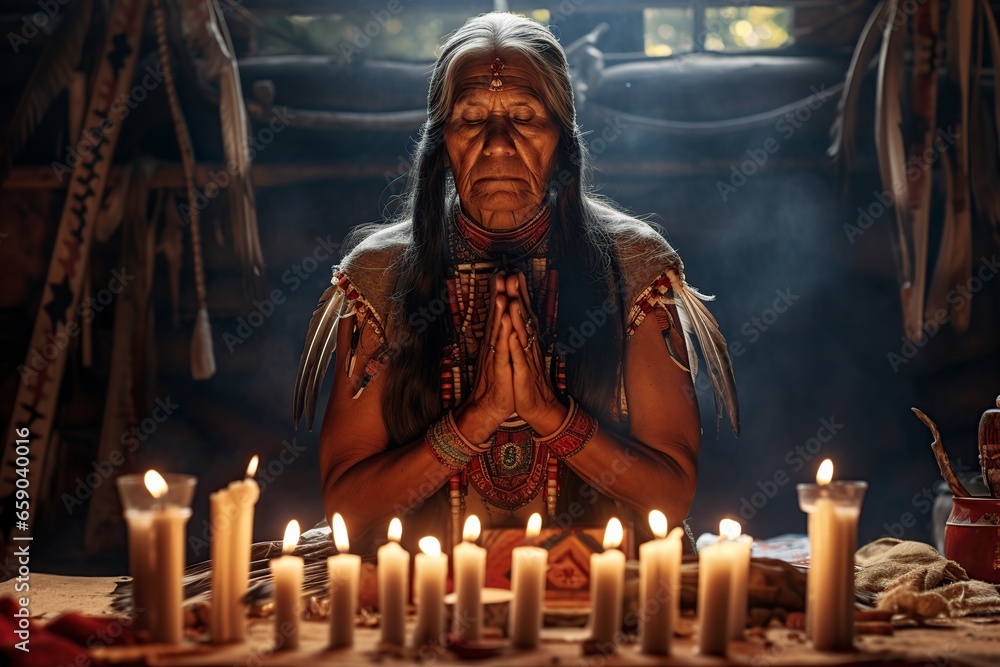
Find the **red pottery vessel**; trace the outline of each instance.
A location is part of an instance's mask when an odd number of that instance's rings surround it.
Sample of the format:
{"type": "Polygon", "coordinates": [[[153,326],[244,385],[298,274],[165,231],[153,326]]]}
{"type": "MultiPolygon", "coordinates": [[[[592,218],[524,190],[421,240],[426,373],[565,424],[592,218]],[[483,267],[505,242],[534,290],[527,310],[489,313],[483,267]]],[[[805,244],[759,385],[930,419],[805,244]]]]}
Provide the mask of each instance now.
{"type": "Polygon", "coordinates": [[[967,571],[968,577],[994,583],[1000,583],[1000,498],[978,497],[954,497],[952,511],[944,529],[944,556],[957,562],[967,571]]]}

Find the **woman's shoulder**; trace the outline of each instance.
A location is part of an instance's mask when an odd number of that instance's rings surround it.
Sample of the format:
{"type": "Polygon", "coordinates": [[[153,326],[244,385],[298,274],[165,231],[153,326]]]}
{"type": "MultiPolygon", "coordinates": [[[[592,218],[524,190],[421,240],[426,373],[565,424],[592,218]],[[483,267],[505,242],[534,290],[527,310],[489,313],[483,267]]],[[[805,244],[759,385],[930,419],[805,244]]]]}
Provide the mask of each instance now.
{"type": "Polygon", "coordinates": [[[600,209],[600,217],[617,261],[623,281],[624,297],[630,302],[667,270],[682,271],[683,265],[679,255],[666,238],[663,229],[658,225],[604,205],[600,209]]]}
{"type": "Polygon", "coordinates": [[[339,264],[339,268],[351,275],[356,280],[361,276],[356,274],[371,274],[378,279],[398,266],[403,254],[412,241],[412,225],[408,220],[399,222],[365,225],[355,229],[348,235],[345,245],[348,251],[339,264]]]}

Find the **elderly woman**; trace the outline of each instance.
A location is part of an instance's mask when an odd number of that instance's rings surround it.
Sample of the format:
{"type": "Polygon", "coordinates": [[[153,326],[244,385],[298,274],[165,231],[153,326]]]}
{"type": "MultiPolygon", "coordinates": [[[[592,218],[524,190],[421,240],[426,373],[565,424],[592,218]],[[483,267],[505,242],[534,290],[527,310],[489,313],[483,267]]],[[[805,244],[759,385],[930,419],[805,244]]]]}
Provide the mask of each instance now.
{"type": "Polygon", "coordinates": [[[410,538],[432,533],[447,543],[454,540],[466,513],[477,513],[485,526],[522,526],[537,511],[553,525],[602,525],[611,515],[635,519],[658,507],[673,525],[685,519],[696,487],[701,425],[690,372],[696,363],[686,331],[698,336],[720,404],[726,403],[734,431],[739,431],[734,385],[725,342],[697,293],[685,285],[679,256],[650,225],[626,215],[590,192],[587,153],[576,123],[569,69],[562,48],[547,29],[528,19],[494,12],[471,19],[444,43],[430,80],[428,110],[399,219],[359,232],[362,239],[335,269],[334,278],[310,324],[295,391],[295,421],[305,412],[310,429],[327,364],[334,362],[334,380],[320,435],[320,464],[327,517],[338,511],[365,545],[383,535],[392,516],[404,517],[410,538]]]}

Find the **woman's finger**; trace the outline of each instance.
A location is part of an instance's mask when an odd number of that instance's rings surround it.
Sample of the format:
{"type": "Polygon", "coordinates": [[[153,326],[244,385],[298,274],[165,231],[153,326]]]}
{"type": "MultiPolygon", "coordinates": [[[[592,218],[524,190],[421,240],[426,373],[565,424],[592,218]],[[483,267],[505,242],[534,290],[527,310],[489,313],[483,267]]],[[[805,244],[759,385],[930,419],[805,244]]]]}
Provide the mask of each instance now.
{"type": "Polygon", "coordinates": [[[529,346],[530,336],[527,325],[527,321],[524,316],[524,310],[522,302],[518,299],[513,299],[510,303],[508,309],[514,330],[517,334],[521,348],[529,346]]]}

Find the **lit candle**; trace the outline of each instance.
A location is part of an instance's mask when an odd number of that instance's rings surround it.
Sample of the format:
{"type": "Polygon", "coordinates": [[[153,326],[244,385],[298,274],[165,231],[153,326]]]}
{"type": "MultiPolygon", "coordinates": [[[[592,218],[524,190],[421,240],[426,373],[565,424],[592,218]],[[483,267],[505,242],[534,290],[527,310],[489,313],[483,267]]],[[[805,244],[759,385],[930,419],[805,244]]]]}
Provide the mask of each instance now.
{"type": "Polygon", "coordinates": [[[270,568],[273,576],[275,589],[274,599],[275,603],[275,648],[297,648],[299,644],[299,625],[301,592],[304,563],[303,558],[292,555],[300,535],[300,529],[297,521],[292,519],[287,526],[284,536],[282,552],[283,555],[270,561],[270,568]]]}
{"type": "Polygon", "coordinates": [[[433,537],[423,537],[418,543],[421,550],[415,557],[414,596],[417,608],[417,623],[414,636],[414,646],[440,643],[444,627],[444,599],[448,565],[446,554],[441,553],[440,543],[433,537]]]}
{"type": "MultiPolygon", "coordinates": [[[[153,603],[156,607],[156,624],[151,635],[154,641],[173,644],[180,643],[183,638],[183,591],[182,580],[185,561],[185,526],[191,515],[191,508],[165,504],[153,509],[152,526],[155,554],[156,582],[153,603]]],[[[162,476],[153,469],[145,474],[144,482],[151,495],[158,500],[168,494],[168,485],[162,476]]]]}
{"type": "Polygon", "coordinates": [[[402,532],[402,526],[399,518],[393,518],[389,525],[388,536],[389,542],[378,549],[377,556],[377,578],[379,605],[381,620],[382,642],[399,646],[405,645],[405,619],[408,585],[410,555],[399,543],[402,532]]]}
{"type": "Polygon", "coordinates": [[[622,622],[622,617],[625,565],[626,559],[624,553],[618,549],[623,538],[623,530],[621,522],[615,517],[608,522],[603,543],[605,552],[592,554],[590,559],[591,625],[591,639],[602,645],[613,645],[622,622]]]}
{"type": "Polygon", "coordinates": [[[801,484],[797,486],[801,510],[808,512],[808,530],[810,542],[810,567],[807,579],[807,630],[815,649],[834,651],[852,650],[854,641],[854,556],[857,546],[857,524],[867,483],[862,481],[833,481],[833,463],[828,459],[822,462],[817,473],[816,484],[801,484]]]}
{"type": "Polygon", "coordinates": [[[235,601],[230,608],[230,629],[234,640],[244,641],[246,632],[246,612],[243,600],[248,589],[255,509],[260,493],[259,485],[253,478],[257,470],[259,459],[255,454],[249,463],[244,480],[231,482],[229,486],[235,513],[232,531],[233,546],[231,554],[232,562],[232,575],[231,594],[235,601]]]}
{"type": "Polygon", "coordinates": [[[463,531],[463,541],[453,547],[454,586],[456,593],[456,601],[453,616],[452,632],[461,641],[479,640],[482,632],[482,591],[485,581],[486,550],[474,544],[481,532],[481,525],[477,515],[470,515],[466,520],[463,531]]]}
{"type": "Polygon", "coordinates": [[[731,551],[731,564],[732,568],[730,586],[729,615],[729,638],[739,640],[744,638],[748,605],[748,583],[753,539],[749,535],[741,535],[742,528],[738,522],[725,518],[720,524],[720,536],[728,542],[727,548],[731,551]]]}
{"type": "Polygon", "coordinates": [[[699,553],[698,596],[698,650],[705,655],[725,656],[727,651],[730,590],[735,553],[724,538],[731,527],[724,521],[720,525],[720,540],[715,544],[702,548],[699,553]]]}
{"type": "MultiPolygon", "coordinates": [[[[546,549],[529,544],[512,549],[511,586],[513,597],[511,605],[509,623],[509,632],[513,646],[520,648],[537,648],[542,624],[548,553],[546,549]]],[[[526,531],[526,540],[530,543],[539,535],[542,523],[540,514],[534,512],[529,519],[526,531]]]]}
{"type": "Polygon", "coordinates": [[[682,543],[683,529],[676,527],[668,534],[668,523],[664,513],[654,509],[649,516],[649,523],[655,539],[639,546],[640,598],[639,602],[640,640],[641,650],[646,654],[669,655],[671,651],[673,628],[679,615],[680,571],[682,556],[682,543]]]}
{"type": "Polygon", "coordinates": [[[129,508],[124,513],[127,524],[130,574],[132,578],[134,628],[137,633],[151,632],[155,624],[154,592],[156,585],[155,553],[153,527],[153,516],[151,511],[129,508]]]}
{"type": "Polygon", "coordinates": [[[333,538],[339,554],[327,558],[330,590],[330,648],[353,647],[355,617],[357,604],[361,562],[361,556],[349,553],[349,542],[346,526],[340,514],[334,513],[332,523],[333,538]]]}
{"type": "Polygon", "coordinates": [[[245,638],[245,611],[243,599],[248,588],[254,514],[254,506],[259,497],[259,486],[253,479],[260,459],[255,454],[249,462],[244,480],[236,481],[210,495],[211,548],[210,552],[212,564],[212,603],[210,619],[210,632],[213,643],[241,641],[245,638]]]}

